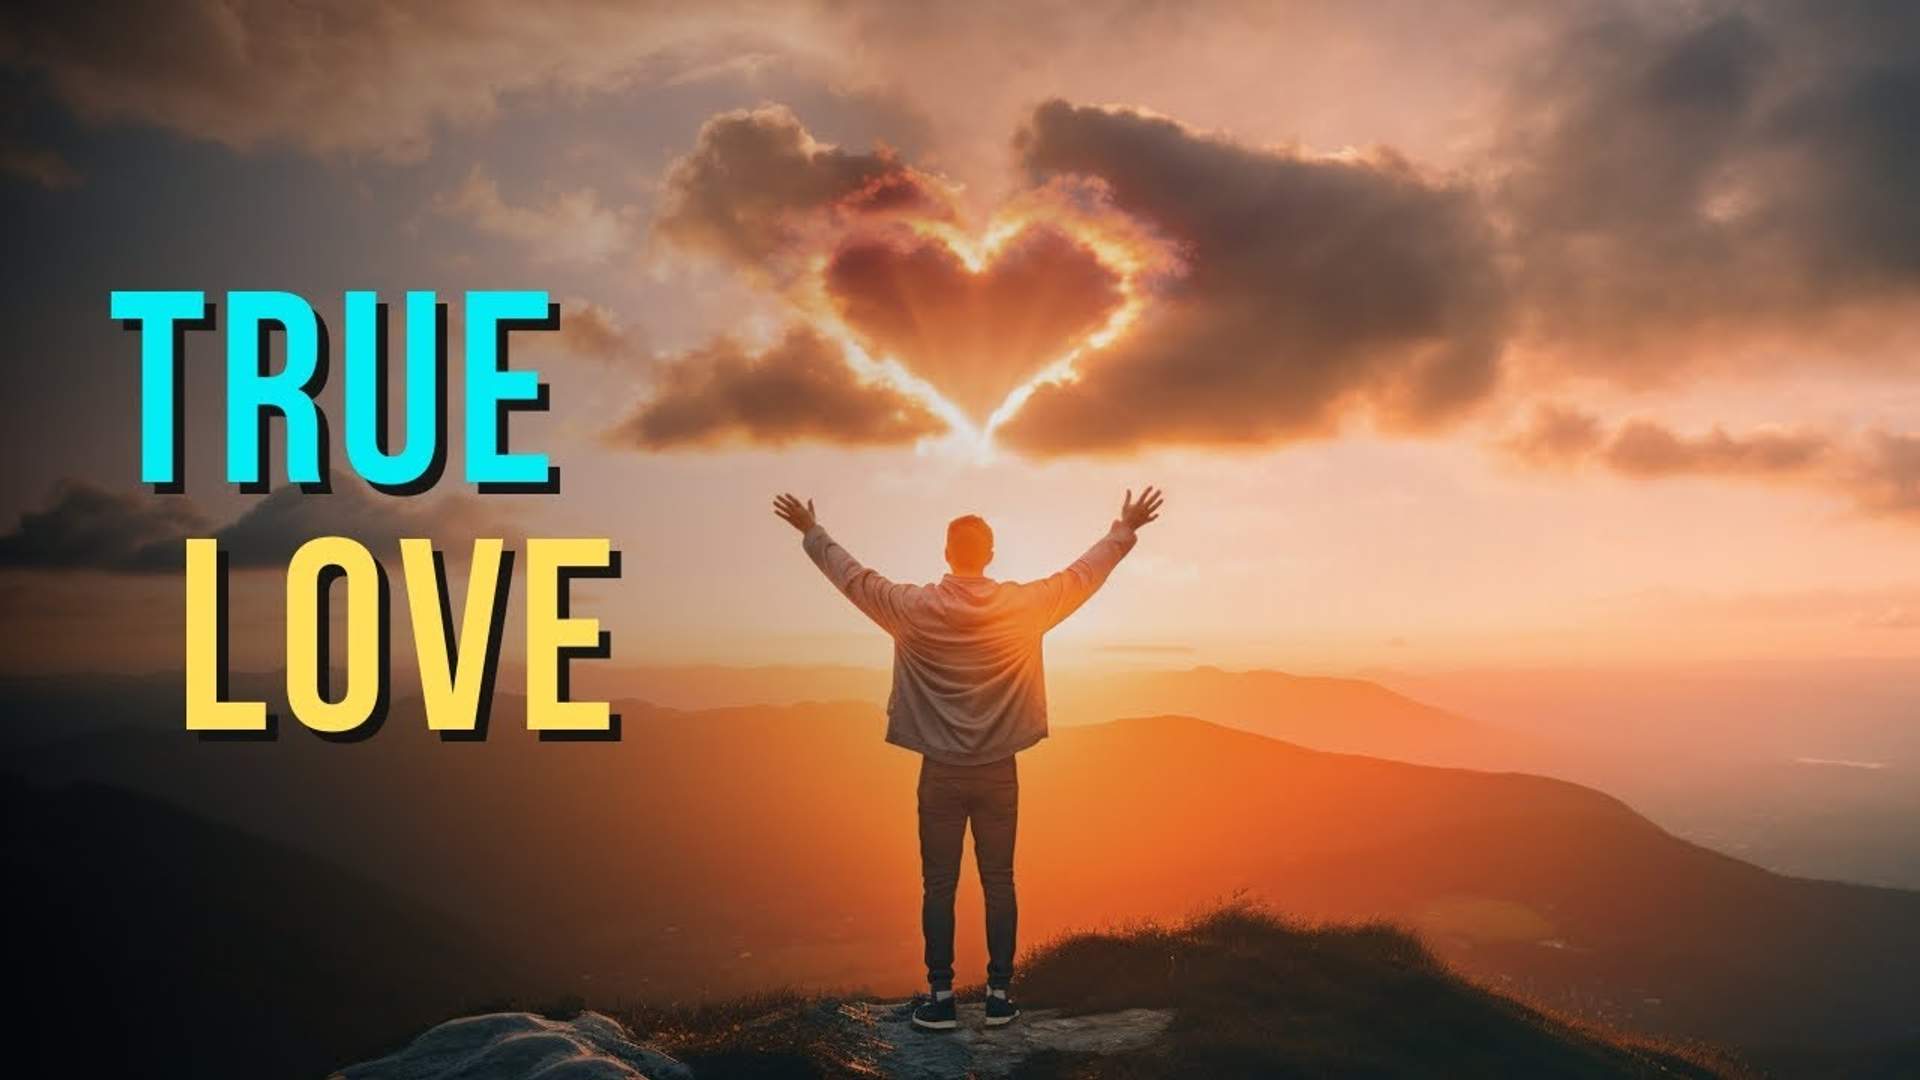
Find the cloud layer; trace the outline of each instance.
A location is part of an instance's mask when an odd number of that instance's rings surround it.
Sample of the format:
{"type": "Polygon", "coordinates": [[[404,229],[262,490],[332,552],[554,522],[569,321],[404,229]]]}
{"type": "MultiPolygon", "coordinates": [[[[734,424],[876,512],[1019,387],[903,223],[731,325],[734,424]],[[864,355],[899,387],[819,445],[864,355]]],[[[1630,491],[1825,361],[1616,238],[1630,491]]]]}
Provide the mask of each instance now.
{"type": "Polygon", "coordinates": [[[1597,468],[1634,479],[1647,480],[1687,476],[1743,479],[1800,485],[1844,496],[1863,512],[1920,520],[1920,436],[1873,430],[1846,437],[1803,428],[1763,428],[1737,435],[1717,426],[1692,435],[1648,419],[1633,419],[1612,427],[1589,413],[1554,402],[1537,405],[1528,424],[1496,445],[1515,461],[1536,468],[1580,469],[1597,468]]]}
{"type": "Polygon", "coordinates": [[[234,568],[283,568],[299,546],[319,535],[342,535],[361,541],[381,559],[394,556],[401,537],[425,537],[448,545],[456,559],[475,536],[515,537],[519,534],[486,511],[473,496],[450,494],[415,501],[384,496],[335,475],[331,494],[308,494],[295,487],[280,488],[254,504],[238,518],[218,527],[189,501],[179,496],[115,493],[84,482],[68,480],[55,491],[47,509],[25,513],[13,530],[0,536],[0,568],[74,570],[87,569],[136,573],[177,572],[184,564],[184,540],[190,537],[215,537],[234,568]]]}
{"type": "Polygon", "coordinates": [[[781,446],[801,441],[848,446],[902,445],[946,431],[946,425],[920,401],[892,387],[858,380],[839,347],[806,326],[794,326],[773,346],[756,354],[729,337],[671,359],[660,370],[654,394],[608,434],[613,445],[657,450],[718,447],[754,443],[781,446]]]}
{"type": "Polygon", "coordinates": [[[1522,462],[1539,466],[1576,466],[1595,462],[1624,475],[1651,478],[1673,475],[1779,476],[1804,472],[1822,463],[1835,450],[1830,437],[1810,430],[1763,429],[1736,436],[1718,426],[1698,435],[1683,435],[1662,424],[1643,419],[1630,420],[1610,432],[1597,417],[1564,405],[1548,403],[1537,406],[1529,426],[1502,443],[1503,449],[1522,462]]]}
{"type": "MultiPolygon", "coordinates": [[[[966,230],[955,192],[942,177],[907,165],[885,148],[859,153],[819,142],[784,106],[768,106],[718,115],[704,124],[693,149],[668,169],[653,237],[676,250],[716,259],[784,299],[800,322],[841,329],[875,357],[896,362],[982,425],[1016,388],[1061,360],[1112,319],[1128,300],[1124,274],[1062,219],[1014,222],[984,245],[966,230]]],[[[814,340],[797,354],[789,342],[757,366],[738,362],[737,348],[723,344],[684,367],[649,415],[667,416],[697,392],[706,402],[691,412],[716,416],[713,402],[754,396],[752,385],[722,388],[722,382],[771,378],[770,365],[792,375],[804,353],[812,392],[793,405],[832,402],[840,416],[864,423],[898,413],[899,395],[849,394],[847,385],[821,384],[824,356],[814,340]],[[698,391],[686,375],[699,370],[698,391]]],[[[784,442],[794,437],[791,418],[762,409],[733,409],[724,425],[729,439],[784,442]]],[[[838,441],[853,445],[890,442],[931,430],[922,408],[909,422],[860,427],[838,441]]],[[[829,437],[824,420],[809,426],[809,437],[829,437]]]]}
{"type": "MultiPolygon", "coordinates": [[[[1491,239],[1469,191],[1433,180],[1389,152],[1324,158],[1289,149],[1252,149],[1139,111],[1055,103],[1041,105],[1017,143],[1026,185],[1003,208],[998,235],[969,262],[954,196],[942,180],[880,151],[862,155],[817,143],[790,111],[776,107],[725,114],[706,124],[693,151],[671,168],[656,236],[673,245],[725,259],[787,296],[805,318],[832,317],[877,356],[898,361],[979,422],[1034,376],[1079,351],[1073,381],[1041,386],[1001,431],[1005,442],[1032,454],[1118,450],[1150,444],[1262,442],[1325,432],[1349,409],[1362,406],[1388,427],[1421,428],[1452,419],[1496,382],[1504,309],[1491,239]],[[1134,328],[1100,349],[1091,339],[1131,302],[1134,328]]],[[[755,424],[743,416],[736,430],[751,438],[755,424]]]]}
{"type": "Polygon", "coordinates": [[[181,540],[186,536],[207,535],[211,524],[192,503],[177,498],[114,493],[83,482],[68,480],[56,489],[47,509],[25,512],[14,529],[0,537],[0,566],[57,569],[84,568],[141,571],[176,569],[185,564],[181,540]]]}
{"type": "Polygon", "coordinates": [[[1920,99],[1920,7],[1883,3],[1819,4],[1786,0],[1706,9],[1622,6],[1587,10],[1512,88],[1503,122],[1494,205],[1512,227],[1516,270],[1531,331],[1543,345],[1578,354],[1590,366],[1650,375],[1702,351],[1725,350],[1741,336],[1804,329],[1866,304],[1913,301],[1920,277],[1920,125],[1914,124],[1912,102],[1920,99]]]}
{"type": "Polygon", "coordinates": [[[650,349],[644,328],[631,325],[611,308],[581,298],[571,297],[560,301],[562,315],[557,340],[559,347],[570,354],[601,363],[610,364],[646,357],[650,349]]]}
{"type": "Polygon", "coordinates": [[[875,355],[893,356],[940,388],[946,397],[981,423],[1017,388],[1069,353],[1077,344],[1102,327],[1124,304],[1121,276],[1090,248],[1054,227],[1030,226],[993,251],[985,265],[970,269],[946,242],[909,233],[850,242],[835,250],[824,272],[824,285],[838,314],[875,355]]]}
{"type": "Polygon", "coordinates": [[[653,224],[653,235],[683,251],[708,254],[762,280],[785,281],[800,270],[792,261],[812,254],[826,236],[853,223],[902,215],[939,220],[952,218],[948,195],[937,178],[903,164],[890,151],[854,152],[817,141],[786,106],[771,105],[719,114],[703,124],[692,151],[672,164],[664,178],[661,208],[653,224]]]}
{"type": "Polygon", "coordinates": [[[1189,270],[1158,296],[1132,333],[1076,362],[1076,380],[1041,387],[1002,431],[1007,442],[1034,453],[1130,449],[1163,441],[1196,444],[1264,442],[1327,432],[1348,409],[1366,409],[1387,427],[1418,429],[1448,420],[1486,394],[1497,378],[1504,305],[1490,237],[1469,192],[1431,180],[1389,152],[1323,158],[1295,150],[1250,148],[1143,112],[1052,102],[1039,106],[1017,143],[1022,168],[1036,185],[1066,175],[1094,176],[1108,189],[1117,208],[1164,231],[1184,254],[1189,270]]]}
{"type": "MultiPolygon", "coordinates": [[[[941,118],[924,157],[825,144],[780,104],[715,114],[665,176],[651,236],[666,248],[719,258],[790,306],[789,317],[911,369],[978,423],[1031,374],[1074,352],[1074,378],[1038,386],[995,436],[1028,455],[1119,452],[1161,445],[1269,445],[1329,434],[1358,420],[1396,431],[1430,431],[1458,422],[1506,386],[1534,396],[1575,374],[1633,383],[1687,379],[1702,366],[1829,364],[1915,371],[1920,334],[1920,176],[1920,9],[1911,4],[1777,0],[1702,5],[1586,4],[1510,17],[1498,4],[1416,16],[1151,10],[1096,15],[1069,4],[929,12],[890,5],[659,4],[636,8],[559,1],[532,12],[488,0],[458,7],[343,2],[308,5],[12,5],[0,19],[0,62],[86,120],[132,120],[240,148],[282,143],[316,154],[419,158],[439,129],[487,121],[509,94],[554,89],[580,95],[776,65],[941,118]],[[1013,147],[1020,180],[1007,205],[993,206],[937,170],[988,176],[971,123],[1006,126],[1009,100],[1031,100],[1032,68],[1096,101],[1114,98],[1072,58],[1126,56],[1196,89],[1181,110],[1211,120],[1206,63],[1247,63],[1218,28],[1298,22],[1314,40],[1381,44],[1364,62],[1380,68],[1438,24],[1460,37],[1497,19],[1541,29],[1456,102],[1399,101],[1405,91],[1340,94],[1431,118],[1461,150],[1444,176],[1387,147],[1322,154],[1225,137],[1136,109],[1046,102],[1026,116],[1013,147]],[[1080,221],[1156,237],[1177,252],[1183,272],[1147,275],[1043,212],[1037,229],[979,243],[1002,210],[1068,184],[1093,193],[1080,221]],[[1024,88],[964,122],[952,81],[915,77],[932,39],[1009,45],[972,68],[1024,88]],[[1114,310],[1130,318],[1127,332],[1090,348],[1088,336],[1114,310]],[[1199,28],[1210,45],[1180,63],[1161,56],[1199,28]]],[[[691,417],[681,429],[633,428],[633,446],[827,438],[828,417],[868,424],[838,442],[887,445],[940,426],[850,374],[796,363],[783,343],[759,361],[717,343],[668,368],[680,379],[634,415],[691,417]],[[740,404],[776,375],[799,378],[826,413],[809,423],[740,404]]],[[[611,263],[641,229],[635,213],[571,184],[512,198],[477,169],[437,200],[439,210],[554,267],[611,263]]],[[[1671,446],[1646,433],[1640,452],[1657,463],[1684,453],[1727,474],[1763,468],[1731,446],[1671,446]]],[[[74,180],[60,160],[0,147],[0,167],[51,184],[74,180]]]]}
{"type": "Polygon", "coordinates": [[[432,209],[443,215],[465,221],[474,230],[518,245],[534,263],[604,264],[627,252],[638,229],[636,213],[631,206],[606,206],[590,188],[556,192],[533,204],[511,204],[504,199],[493,177],[476,165],[459,185],[435,197],[432,209]]]}
{"type": "MultiPolygon", "coordinates": [[[[1083,181],[1106,193],[1112,211],[1176,245],[1187,272],[1161,280],[1127,335],[1075,357],[1073,378],[1036,387],[996,438],[1033,455],[1122,451],[1157,445],[1269,444],[1328,434],[1359,417],[1391,431],[1426,431],[1457,422],[1507,384],[1535,392],[1573,374],[1635,383],[1684,377],[1696,367],[1799,363],[1901,367],[1920,299],[1920,132],[1906,103],[1920,98],[1920,13],[1899,5],[1851,5],[1845,19],[1820,6],[1784,0],[1731,8],[1587,7],[1564,14],[1498,97],[1487,148],[1456,173],[1440,177],[1385,147],[1325,155],[1238,142],[1135,109],[1048,102],[1032,112],[1014,145],[1028,188],[1083,181]]],[[[819,146],[786,110],[762,110],[716,118],[670,181],[677,208],[656,233],[772,274],[785,290],[810,266],[841,267],[848,241],[889,215],[912,226],[907,244],[850,246],[883,266],[862,285],[863,309],[825,285],[835,315],[874,353],[899,359],[978,419],[1003,384],[1032,369],[1013,334],[1002,352],[971,346],[905,291],[923,262],[940,312],[968,306],[976,279],[937,268],[955,262],[950,229],[924,226],[964,218],[951,185],[884,152],[857,154],[819,146]],[[875,332],[883,316],[907,329],[875,332]]],[[[1682,447],[1732,473],[1748,467],[1732,448],[1682,447]]],[[[1676,451],[1645,432],[1621,447],[1660,462],[1676,451]]]]}
{"type": "Polygon", "coordinates": [[[535,9],[502,0],[447,5],[429,0],[345,0],[308,4],[190,2],[174,4],[125,2],[77,5],[50,0],[27,0],[0,11],[0,63],[40,73],[60,99],[89,121],[138,121],[241,149],[282,142],[316,154],[373,154],[400,161],[424,157],[441,125],[474,125],[492,118],[508,94],[551,87],[576,92],[613,91],[662,63],[687,64],[718,41],[805,41],[804,11],[752,5],[729,9],[689,0],[630,5],[558,0],[535,9]]]}

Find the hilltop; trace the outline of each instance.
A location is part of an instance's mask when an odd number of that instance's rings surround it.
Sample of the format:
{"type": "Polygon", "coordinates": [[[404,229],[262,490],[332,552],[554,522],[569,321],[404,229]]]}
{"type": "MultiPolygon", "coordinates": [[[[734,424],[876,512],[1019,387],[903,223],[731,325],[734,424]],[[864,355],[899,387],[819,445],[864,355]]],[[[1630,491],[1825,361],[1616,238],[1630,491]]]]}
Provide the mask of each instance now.
{"type": "Polygon", "coordinates": [[[1248,904],[1233,904],[1171,926],[1144,924],[1107,932],[1070,934],[1028,955],[1020,986],[1025,1016],[1009,1029],[981,1029],[976,1009],[962,1008],[963,1030],[948,1034],[918,1033],[905,1020],[905,1010],[842,996],[771,995],[690,1007],[644,1007],[539,1017],[518,1013],[466,1018],[436,1029],[383,1060],[342,1070],[347,1080],[386,1080],[425,1075],[482,1080],[545,1064],[523,1059],[529,1033],[584,1074],[583,1060],[618,1064],[657,1080],[716,1077],[884,1077],[893,1080],[954,1080],[961,1078],[1164,1080],[1238,1077],[1503,1076],[1712,1078],[1738,1075],[1737,1066],[1712,1051],[1630,1040],[1567,1021],[1460,979],[1407,934],[1377,924],[1305,928],[1248,904]],[[453,1073],[430,1072],[439,1062],[457,1063],[453,1073]]]}

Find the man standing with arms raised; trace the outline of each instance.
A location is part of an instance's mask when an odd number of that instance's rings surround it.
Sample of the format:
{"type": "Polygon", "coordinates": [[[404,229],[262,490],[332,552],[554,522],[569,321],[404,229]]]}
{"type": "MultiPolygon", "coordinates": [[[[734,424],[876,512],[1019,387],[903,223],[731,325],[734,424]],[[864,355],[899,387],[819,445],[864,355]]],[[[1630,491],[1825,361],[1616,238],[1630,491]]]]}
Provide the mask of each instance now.
{"type": "Polygon", "coordinates": [[[923,880],[922,921],[931,998],[913,1011],[913,1024],[935,1031],[957,1028],[953,981],[954,902],[966,829],[971,821],[985,904],[988,953],[986,1024],[1000,1026],[1019,1016],[1008,990],[1013,970],[1017,911],[1012,871],[1019,791],[1014,755],[1048,735],[1041,639],[1089,599],[1136,542],[1136,530],[1157,519],[1163,495],[1149,486],[1136,501],[1129,490],[1109,532],[1068,568],[1036,582],[999,582],[984,575],[994,553],[992,530],[979,516],[961,516],[948,525],[945,554],[951,572],[935,584],[899,585],[860,564],[819,526],[812,503],[784,494],[774,500],[774,513],[803,533],[803,548],[830,582],[895,640],[895,660],[886,739],[924,756],[917,793],[923,880]]]}

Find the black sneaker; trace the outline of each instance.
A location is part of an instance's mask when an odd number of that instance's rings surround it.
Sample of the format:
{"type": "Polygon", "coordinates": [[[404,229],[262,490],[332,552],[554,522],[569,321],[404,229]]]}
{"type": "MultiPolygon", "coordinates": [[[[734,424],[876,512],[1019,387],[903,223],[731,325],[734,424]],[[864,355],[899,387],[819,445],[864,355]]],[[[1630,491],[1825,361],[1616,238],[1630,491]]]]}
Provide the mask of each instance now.
{"type": "Polygon", "coordinates": [[[985,1024],[989,1027],[1003,1026],[1010,1023],[1020,1015],[1019,1010],[1009,997],[989,993],[985,1000],[985,1024]]]}
{"type": "Polygon", "coordinates": [[[958,1027],[956,999],[950,995],[943,999],[932,998],[917,1006],[911,1014],[911,1022],[915,1027],[927,1030],[951,1030],[958,1027]]]}

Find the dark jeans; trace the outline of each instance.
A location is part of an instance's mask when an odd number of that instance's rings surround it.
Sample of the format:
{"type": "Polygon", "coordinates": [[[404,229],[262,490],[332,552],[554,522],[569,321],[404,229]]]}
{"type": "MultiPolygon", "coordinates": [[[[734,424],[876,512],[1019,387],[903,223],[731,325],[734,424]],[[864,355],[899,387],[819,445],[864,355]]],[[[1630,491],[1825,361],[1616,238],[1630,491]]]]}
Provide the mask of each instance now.
{"type": "Polygon", "coordinates": [[[984,898],[988,955],[987,986],[1006,988],[1012,976],[1017,918],[1013,866],[1018,803],[1018,782],[1015,760],[1011,757],[987,765],[955,766],[924,759],[918,786],[919,830],[923,878],[922,920],[929,984],[936,990],[951,989],[953,979],[954,903],[960,873],[964,836],[970,820],[984,898]]]}

